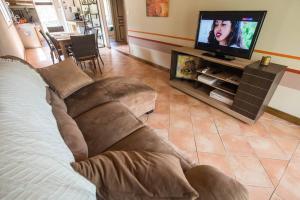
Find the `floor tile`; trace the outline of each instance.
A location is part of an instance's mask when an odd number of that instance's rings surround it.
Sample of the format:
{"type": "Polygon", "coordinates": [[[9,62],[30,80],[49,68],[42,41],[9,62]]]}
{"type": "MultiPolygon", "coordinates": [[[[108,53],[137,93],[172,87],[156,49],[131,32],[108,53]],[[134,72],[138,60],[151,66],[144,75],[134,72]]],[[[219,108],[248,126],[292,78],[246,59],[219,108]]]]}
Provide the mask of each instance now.
{"type": "Polygon", "coordinates": [[[286,170],[286,172],[283,176],[275,192],[275,194],[279,197],[283,199],[292,200],[299,200],[300,198],[300,191],[299,193],[300,185],[300,159],[295,159],[290,162],[286,170]]]}
{"type": "Polygon", "coordinates": [[[156,113],[165,114],[169,114],[170,112],[170,104],[166,102],[157,102],[155,108],[154,112],[156,113]]]}
{"type": "Polygon", "coordinates": [[[252,186],[265,187],[273,187],[273,186],[269,178],[259,160],[254,156],[240,156],[233,155],[229,156],[229,161],[234,172],[237,180],[246,185],[252,186]]]}
{"type": "Polygon", "coordinates": [[[233,154],[238,155],[254,155],[254,152],[252,148],[249,144],[246,138],[247,137],[237,135],[223,134],[221,134],[221,138],[226,150],[227,151],[233,154]]]}
{"type": "Polygon", "coordinates": [[[247,139],[251,146],[254,150],[256,154],[259,158],[263,158],[280,159],[289,159],[287,153],[286,155],[272,138],[268,138],[257,136],[253,136],[251,137],[247,137],[247,139]]]}
{"type": "Polygon", "coordinates": [[[184,151],[191,152],[195,152],[196,150],[194,135],[192,130],[183,129],[177,128],[171,128],[169,131],[169,140],[174,143],[177,147],[184,151]]]}
{"type": "Polygon", "coordinates": [[[232,170],[228,160],[226,156],[227,155],[220,155],[209,153],[198,152],[199,164],[202,165],[210,165],[216,168],[227,175],[234,178],[235,176],[232,170]]]}
{"type": "Polygon", "coordinates": [[[193,125],[194,130],[198,132],[198,133],[207,134],[211,134],[218,135],[218,131],[216,126],[213,120],[209,118],[204,118],[196,116],[191,116],[191,118],[193,125]]]}
{"type": "Polygon", "coordinates": [[[146,124],[147,124],[152,127],[154,128],[161,129],[168,129],[169,127],[169,116],[168,114],[152,113],[153,114],[149,115],[148,120],[146,124]]]}
{"type": "Polygon", "coordinates": [[[244,124],[246,123],[240,124],[241,132],[241,134],[245,136],[257,136],[266,137],[270,137],[270,135],[264,125],[259,121],[258,122],[252,125],[244,124]]]}
{"type": "Polygon", "coordinates": [[[272,194],[273,190],[273,188],[258,187],[248,186],[246,187],[249,193],[249,200],[269,200],[272,194]]]}
{"type": "Polygon", "coordinates": [[[195,136],[197,148],[198,153],[199,152],[207,152],[211,153],[224,155],[225,154],[225,150],[222,142],[219,135],[218,134],[202,133],[196,133],[195,136]]]}
{"type": "Polygon", "coordinates": [[[260,159],[260,161],[266,172],[270,178],[275,188],[277,186],[280,180],[286,169],[288,162],[287,160],[283,160],[265,159],[260,159]]]}

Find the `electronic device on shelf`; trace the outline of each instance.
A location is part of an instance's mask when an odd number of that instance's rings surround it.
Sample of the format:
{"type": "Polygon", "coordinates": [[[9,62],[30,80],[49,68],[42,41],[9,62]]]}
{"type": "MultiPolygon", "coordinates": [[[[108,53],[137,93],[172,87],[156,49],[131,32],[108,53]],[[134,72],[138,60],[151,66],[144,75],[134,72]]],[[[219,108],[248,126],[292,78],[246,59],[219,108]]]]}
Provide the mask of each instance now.
{"type": "Polygon", "coordinates": [[[225,92],[221,91],[217,89],[213,90],[210,93],[210,97],[217,100],[222,102],[228,105],[232,105],[233,103],[233,96],[232,96],[229,94],[225,92]]]}
{"type": "Polygon", "coordinates": [[[212,85],[216,83],[217,81],[217,79],[215,78],[209,77],[211,76],[207,76],[203,74],[201,76],[200,74],[197,78],[197,80],[208,85],[212,85]]]}
{"type": "Polygon", "coordinates": [[[234,56],[249,59],[251,58],[254,48],[262,26],[264,19],[266,15],[267,11],[200,11],[197,34],[196,33],[195,48],[197,49],[206,50],[205,55],[219,58],[227,60],[231,60],[235,59],[234,56]]]}

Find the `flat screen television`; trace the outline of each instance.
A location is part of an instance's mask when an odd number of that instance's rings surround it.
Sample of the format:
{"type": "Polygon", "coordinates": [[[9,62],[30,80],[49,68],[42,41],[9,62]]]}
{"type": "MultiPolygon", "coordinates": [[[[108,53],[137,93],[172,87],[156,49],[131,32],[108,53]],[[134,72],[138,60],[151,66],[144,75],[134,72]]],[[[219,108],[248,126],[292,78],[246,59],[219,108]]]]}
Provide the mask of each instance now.
{"type": "Polygon", "coordinates": [[[239,57],[249,59],[251,58],[254,48],[262,26],[264,19],[266,15],[267,11],[200,11],[197,34],[196,37],[195,48],[207,51],[206,55],[213,56],[230,60],[235,58],[233,57],[239,57]]]}

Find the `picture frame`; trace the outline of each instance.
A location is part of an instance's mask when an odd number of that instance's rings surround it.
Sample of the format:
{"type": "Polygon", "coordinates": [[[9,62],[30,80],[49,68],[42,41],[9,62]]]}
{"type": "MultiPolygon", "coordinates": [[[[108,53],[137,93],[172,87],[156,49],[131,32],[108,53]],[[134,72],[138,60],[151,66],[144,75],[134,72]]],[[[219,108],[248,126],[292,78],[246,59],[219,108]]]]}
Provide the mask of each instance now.
{"type": "Polygon", "coordinates": [[[176,73],[175,77],[178,78],[192,80],[196,78],[197,74],[196,72],[198,68],[200,63],[200,59],[197,57],[186,55],[182,54],[177,56],[177,62],[176,73]]]}
{"type": "Polygon", "coordinates": [[[168,17],[169,15],[169,0],[146,0],[146,15],[149,17],[168,17]]]}

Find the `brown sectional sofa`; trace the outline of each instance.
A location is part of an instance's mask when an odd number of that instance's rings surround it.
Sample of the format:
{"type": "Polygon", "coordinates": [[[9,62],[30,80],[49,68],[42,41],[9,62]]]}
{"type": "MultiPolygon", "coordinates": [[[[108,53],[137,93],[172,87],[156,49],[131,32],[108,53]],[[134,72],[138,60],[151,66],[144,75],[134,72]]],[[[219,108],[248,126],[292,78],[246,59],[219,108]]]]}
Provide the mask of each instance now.
{"type": "Polygon", "coordinates": [[[111,77],[105,78],[81,89],[64,100],[69,114],[76,122],[83,134],[88,146],[89,157],[95,156],[108,150],[118,150],[145,151],[158,152],[172,154],[180,158],[183,168],[187,169],[193,166],[192,162],[178,149],[171,143],[162,138],[153,130],[137,118],[155,109],[156,92],[148,86],[140,83],[136,80],[123,77],[111,77]]]}
{"type": "Polygon", "coordinates": [[[139,120],[138,117],[146,113],[150,112],[155,108],[156,92],[151,88],[134,80],[122,77],[113,77],[103,79],[81,89],[64,100],[69,113],[75,120],[83,134],[88,146],[89,153],[89,157],[95,156],[107,151],[139,151],[156,152],[174,155],[180,159],[181,166],[189,182],[199,193],[199,199],[204,200],[244,200],[248,199],[247,190],[238,182],[226,176],[214,168],[207,166],[196,166],[174,145],[159,135],[152,129],[139,120]]]}
{"type": "MultiPolygon", "coordinates": [[[[138,80],[129,79],[122,77],[111,77],[102,79],[78,90],[63,100],[53,91],[49,92],[48,99],[53,108],[68,112],[67,116],[72,118],[76,121],[76,125],[72,122],[69,126],[74,126],[78,126],[83,136],[88,148],[88,157],[97,157],[97,155],[112,152],[154,152],[161,153],[165,155],[172,155],[180,160],[180,165],[177,159],[178,164],[182,167],[185,177],[191,186],[198,192],[200,200],[248,200],[248,195],[247,190],[237,181],[227,176],[210,166],[196,166],[178,149],[171,143],[159,135],[152,129],[137,118],[146,113],[150,112],[155,108],[156,92],[151,88],[143,84],[140,84],[138,80]]],[[[67,194],[72,196],[75,191],[70,192],[71,185],[69,187],[60,176],[58,182],[52,181],[53,173],[48,174],[45,167],[39,173],[39,177],[42,174],[50,180],[51,184],[61,183],[62,194],[67,194]]],[[[68,170],[62,162],[56,161],[62,167],[56,169],[57,173],[61,173],[68,178],[65,181],[72,180],[70,177],[74,177],[68,170]]],[[[50,144],[54,141],[59,144],[57,146],[62,153],[64,146],[60,144],[60,140],[55,135],[51,135],[51,140],[47,142],[50,144]]],[[[35,190],[31,190],[41,196],[46,195],[45,190],[43,194],[35,190]]],[[[50,161],[56,163],[55,159],[49,156],[50,161]]],[[[42,136],[41,139],[43,145],[47,145],[42,136]]],[[[61,194],[56,191],[52,197],[61,194]]],[[[47,192],[51,192],[51,188],[47,187],[47,192]]],[[[66,127],[70,130],[76,130],[71,127],[66,127]]],[[[30,72],[25,72],[33,76],[35,75],[30,72]]],[[[79,199],[79,197],[73,198],[66,199],[79,199]]],[[[63,119],[69,121],[66,116],[63,119]]],[[[40,137],[37,133],[34,137],[40,137]]],[[[40,140],[34,140],[36,144],[40,140]]],[[[42,162],[41,165],[48,165],[42,162]]],[[[29,64],[23,61],[21,63],[29,64]]],[[[22,147],[17,149],[21,151],[22,147]]],[[[17,75],[21,79],[21,75],[17,75]]],[[[34,161],[38,157],[34,157],[34,161]]],[[[160,187],[164,188],[164,184],[160,187]]],[[[32,85],[28,84],[28,87],[32,85]]],[[[58,125],[63,122],[59,122],[58,125]]]]}

